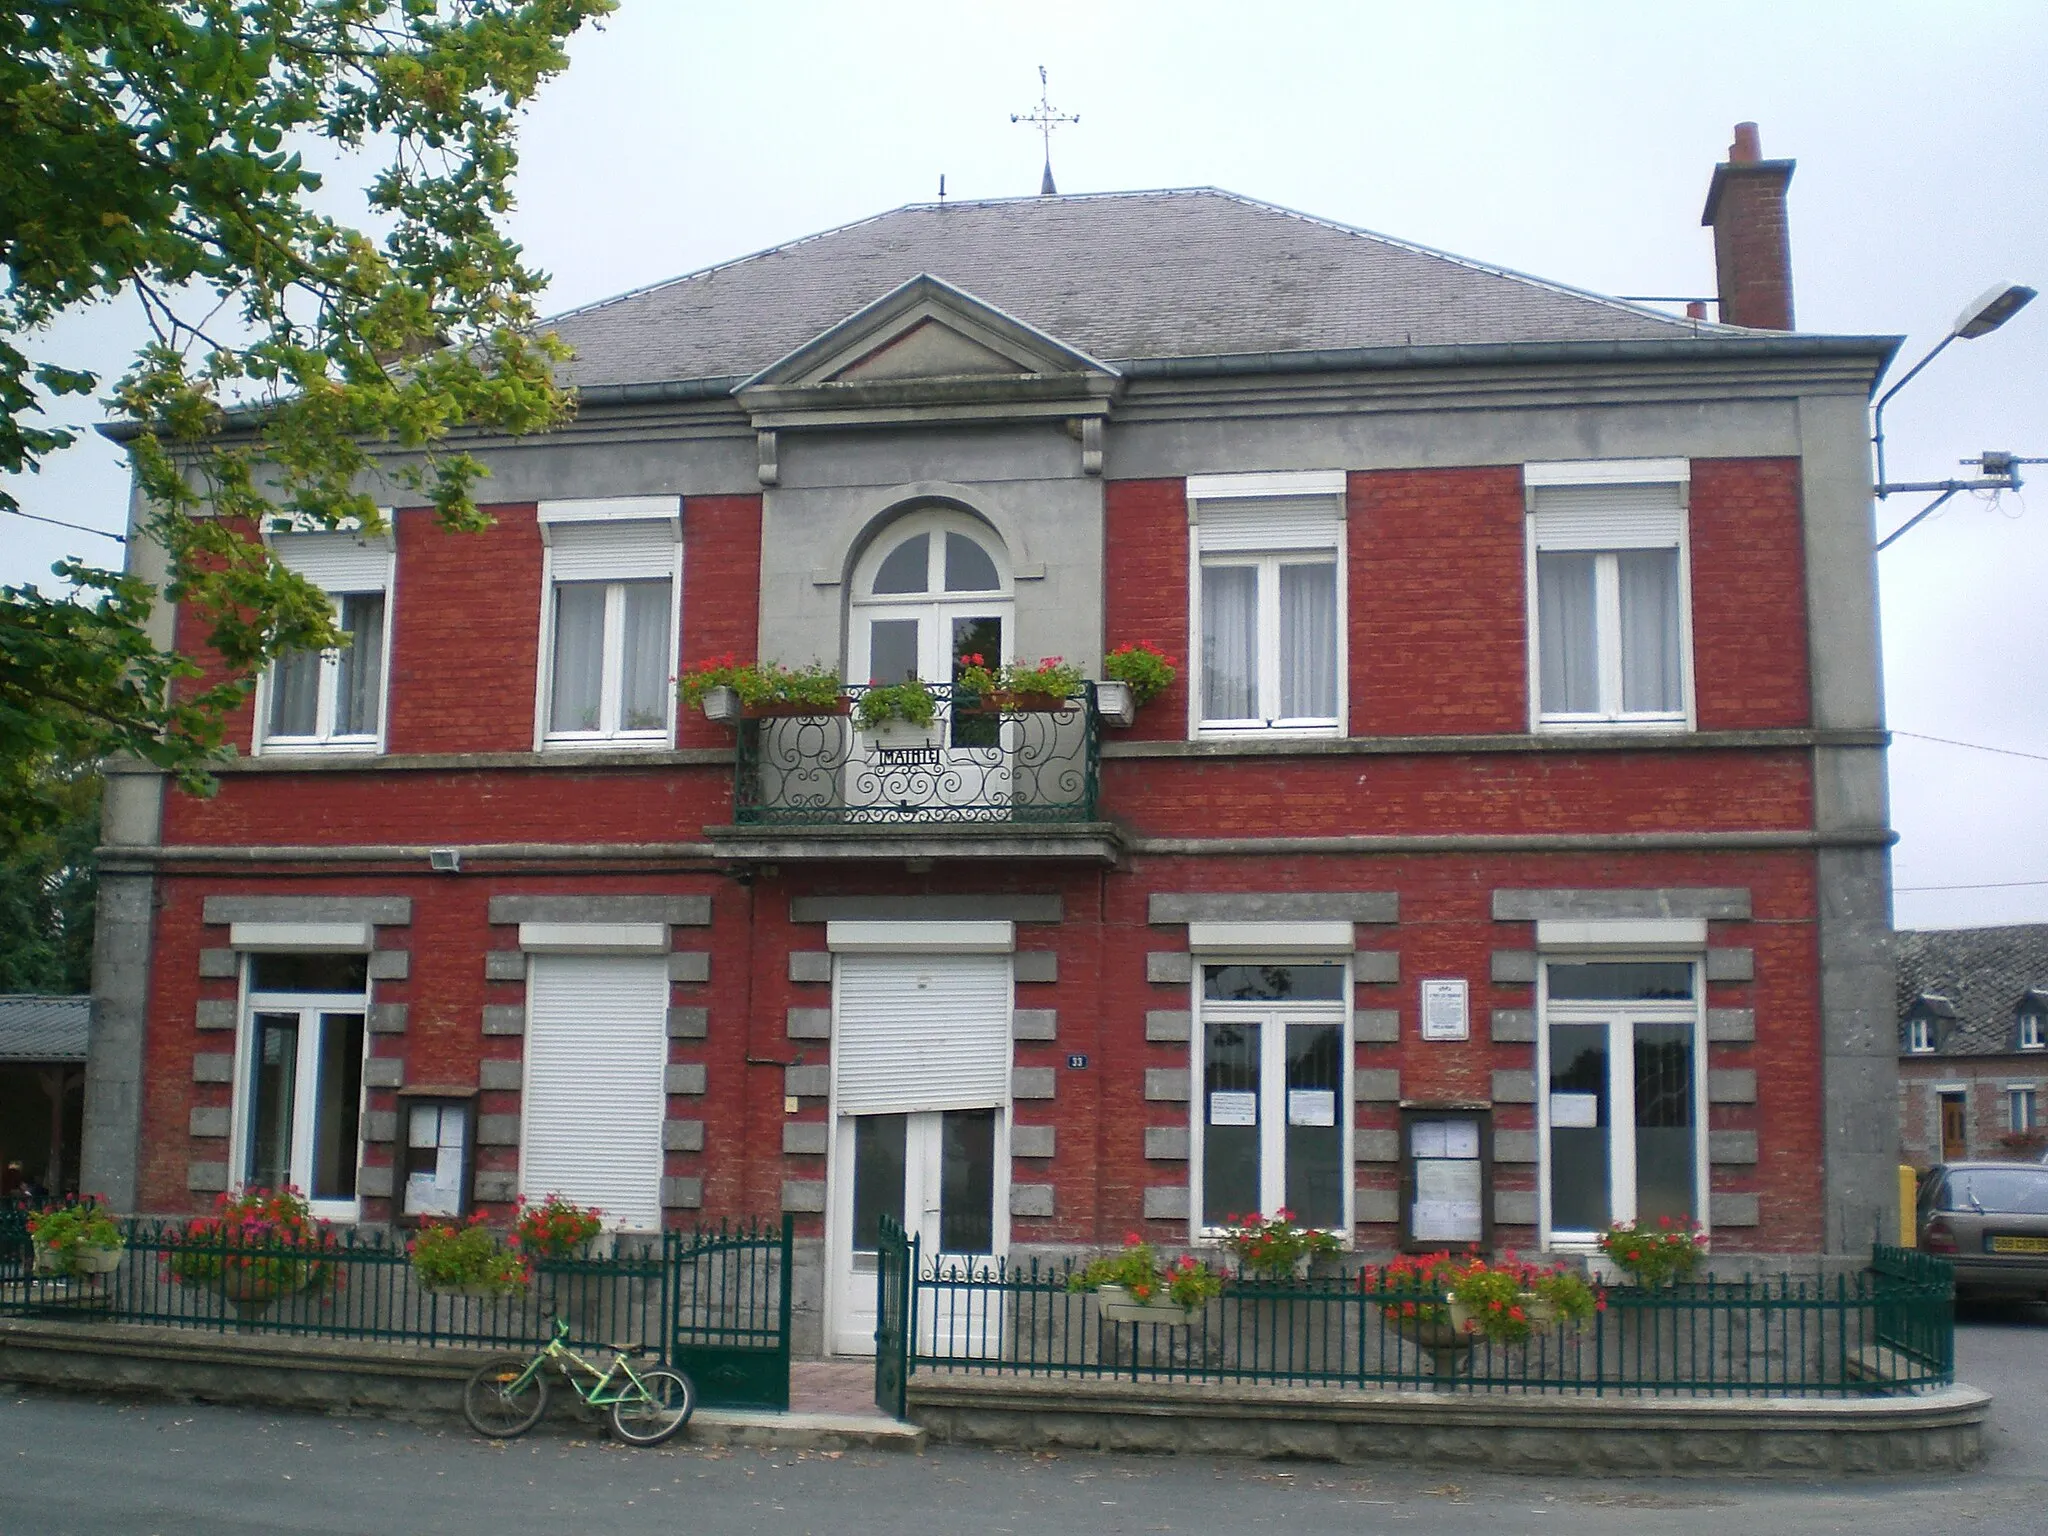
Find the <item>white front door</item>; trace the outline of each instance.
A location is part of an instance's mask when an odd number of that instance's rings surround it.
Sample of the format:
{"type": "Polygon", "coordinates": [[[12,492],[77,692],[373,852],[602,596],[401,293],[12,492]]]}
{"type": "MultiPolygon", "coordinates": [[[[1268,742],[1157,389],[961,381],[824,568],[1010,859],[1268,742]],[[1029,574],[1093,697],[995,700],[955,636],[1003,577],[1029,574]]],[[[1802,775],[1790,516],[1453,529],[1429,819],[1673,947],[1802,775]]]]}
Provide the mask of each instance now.
{"type": "Polygon", "coordinates": [[[243,1158],[237,1182],[277,1190],[302,1190],[316,1215],[328,1220],[355,1220],[365,1048],[365,1010],[361,997],[310,998],[306,996],[251,994],[243,1064],[243,1158]]]}
{"type": "MultiPolygon", "coordinates": [[[[1007,1127],[1001,1108],[839,1116],[833,1157],[838,1170],[832,1216],[836,1313],[832,1347],[840,1354],[873,1354],[877,1302],[876,1243],[885,1214],[918,1239],[921,1267],[937,1266],[941,1273],[979,1274],[994,1262],[1006,1236],[999,1218],[998,1191],[1005,1188],[1007,1127]]],[[[972,1348],[963,1308],[955,1317],[921,1317],[927,1343],[935,1326],[946,1331],[955,1351],[972,1348]]]]}

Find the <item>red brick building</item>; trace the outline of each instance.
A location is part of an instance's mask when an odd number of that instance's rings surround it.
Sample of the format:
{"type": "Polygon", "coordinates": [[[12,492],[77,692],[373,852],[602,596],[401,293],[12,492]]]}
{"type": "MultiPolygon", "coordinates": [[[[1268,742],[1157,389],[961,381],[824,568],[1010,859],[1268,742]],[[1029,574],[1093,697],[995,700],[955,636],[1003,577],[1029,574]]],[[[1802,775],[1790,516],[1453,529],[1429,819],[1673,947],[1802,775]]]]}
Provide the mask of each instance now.
{"type": "Polygon", "coordinates": [[[1899,1089],[1900,1133],[1903,1159],[1923,1169],[1940,1162],[2006,1158],[2036,1160],[2048,1149],[2048,935],[2048,925],[2021,925],[1986,928],[1905,931],[1897,934],[1899,1089]]]}
{"type": "Polygon", "coordinates": [[[200,801],[122,774],[110,802],[87,1181],[142,1210],[183,1211],[240,1181],[296,1181],[336,1218],[374,1224],[563,1190],[633,1229],[784,1210],[801,1215],[800,1344],[859,1350],[874,1290],[861,1278],[878,1215],[901,1215],[937,1251],[984,1260],[1115,1244],[1127,1232],[1196,1244],[1227,1214],[1287,1207],[1372,1251],[1451,1242],[1572,1250],[1610,1219],[1680,1215],[1708,1223],[1720,1253],[1768,1262],[1864,1245],[1892,1191],[1893,992],[1865,403],[1895,340],[1791,334],[1784,243],[1785,162],[1760,161],[1751,141],[1717,172],[1709,218],[1761,221],[1720,241],[1725,325],[1678,319],[1208,190],[911,207],[561,317],[580,414],[547,439],[487,443],[496,527],[456,537],[400,505],[387,540],[272,532],[273,550],[334,593],[354,648],[276,669],[245,711],[219,795],[200,801]],[[724,653],[937,685],[933,725],[866,728],[846,714],[715,723],[675,703],[675,672],[724,653]],[[950,684],[963,655],[1063,656],[1097,680],[1109,650],[1143,640],[1180,661],[1179,679],[1125,726],[1091,681],[1054,709],[980,715],[950,684]]]}

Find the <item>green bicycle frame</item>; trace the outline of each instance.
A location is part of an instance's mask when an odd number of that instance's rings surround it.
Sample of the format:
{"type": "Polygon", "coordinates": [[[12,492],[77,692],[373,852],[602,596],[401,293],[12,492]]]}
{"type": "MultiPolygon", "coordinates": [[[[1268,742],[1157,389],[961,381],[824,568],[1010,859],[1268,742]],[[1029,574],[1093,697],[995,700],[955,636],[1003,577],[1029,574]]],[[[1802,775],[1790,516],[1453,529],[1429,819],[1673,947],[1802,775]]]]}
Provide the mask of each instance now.
{"type": "Polygon", "coordinates": [[[554,1336],[506,1390],[516,1392],[550,1364],[556,1365],[568,1386],[589,1406],[600,1407],[646,1398],[649,1393],[624,1351],[617,1353],[608,1368],[601,1369],[572,1350],[566,1344],[569,1328],[566,1319],[557,1319],[554,1326],[554,1336]],[[579,1377],[589,1377],[588,1387],[579,1377]],[[622,1374],[624,1380],[614,1381],[622,1374]]]}

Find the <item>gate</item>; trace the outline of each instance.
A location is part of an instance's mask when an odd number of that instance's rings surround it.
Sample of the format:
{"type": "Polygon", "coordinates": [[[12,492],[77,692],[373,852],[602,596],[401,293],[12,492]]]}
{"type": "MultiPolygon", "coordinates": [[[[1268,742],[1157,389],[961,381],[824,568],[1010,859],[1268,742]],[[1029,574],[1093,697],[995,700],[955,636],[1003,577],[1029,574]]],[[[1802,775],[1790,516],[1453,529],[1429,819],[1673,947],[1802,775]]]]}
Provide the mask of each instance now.
{"type": "Polygon", "coordinates": [[[889,1214],[882,1214],[877,1245],[877,1298],[875,1344],[875,1401],[880,1410],[900,1420],[905,1417],[905,1399],[911,1344],[915,1326],[914,1306],[918,1245],[889,1214]]]}
{"type": "Polygon", "coordinates": [[[778,1233],[769,1223],[747,1223],[666,1235],[665,1269],[672,1317],[670,1362],[690,1376],[705,1406],[789,1409],[794,1215],[784,1214],[778,1233]]]}

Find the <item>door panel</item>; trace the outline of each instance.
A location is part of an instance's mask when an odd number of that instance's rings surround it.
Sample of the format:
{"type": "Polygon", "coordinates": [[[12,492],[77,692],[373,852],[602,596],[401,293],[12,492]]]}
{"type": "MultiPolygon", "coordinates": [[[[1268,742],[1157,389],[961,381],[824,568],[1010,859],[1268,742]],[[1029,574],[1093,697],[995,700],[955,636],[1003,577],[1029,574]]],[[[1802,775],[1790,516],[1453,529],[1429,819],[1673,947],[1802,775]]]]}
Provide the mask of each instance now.
{"type": "Polygon", "coordinates": [[[354,1200],[359,1154],[364,1048],[364,1015],[357,1013],[323,1013],[320,1017],[320,1039],[317,1068],[312,1089],[313,1114],[309,1190],[312,1199],[354,1200]]]}
{"type": "Polygon", "coordinates": [[[1940,1097],[1940,1112],[1942,1160],[1947,1163],[1966,1159],[1968,1155],[1966,1100],[1962,1094],[1943,1093],[1940,1097]]]}
{"type": "Polygon", "coordinates": [[[1557,1231],[1599,1231],[1611,1221],[1610,1105],[1609,1100],[1609,1027],[1604,1024],[1557,1024],[1550,1030],[1550,1076],[1551,1228],[1557,1231]]]}
{"type": "Polygon", "coordinates": [[[293,1132],[298,1071],[299,1014],[265,1012],[254,1016],[251,1056],[251,1100],[246,1182],[269,1189],[282,1189],[293,1184],[293,1132]]]}

